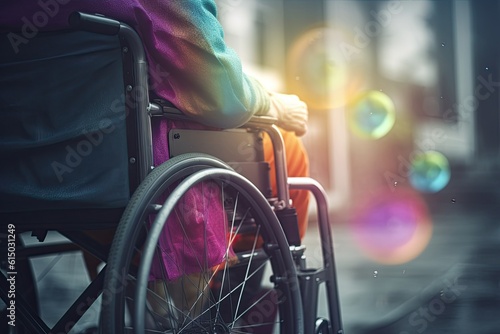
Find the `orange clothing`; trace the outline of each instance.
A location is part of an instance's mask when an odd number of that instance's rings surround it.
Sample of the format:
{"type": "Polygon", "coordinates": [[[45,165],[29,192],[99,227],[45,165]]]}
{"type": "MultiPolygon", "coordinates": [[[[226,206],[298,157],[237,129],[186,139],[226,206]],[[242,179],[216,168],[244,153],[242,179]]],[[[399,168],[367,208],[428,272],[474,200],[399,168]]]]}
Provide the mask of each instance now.
{"type": "MultiPolygon", "coordinates": [[[[309,177],[309,162],[307,154],[301,140],[292,132],[288,132],[284,130],[280,129],[283,138],[286,157],[286,164],[289,177],[309,177]]],[[[292,205],[296,208],[299,228],[299,233],[302,240],[304,236],[307,228],[308,222],[309,191],[305,190],[290,190],[290,197],[292,201],[292,205]]],[[[265,160],[270,163],[271,168],[270,173],[271,186],[273,191],[272,195],[276,197],[276,179],[274,157],[271,140],[266,133],[264,136],[264,150],[265,160]]]]}

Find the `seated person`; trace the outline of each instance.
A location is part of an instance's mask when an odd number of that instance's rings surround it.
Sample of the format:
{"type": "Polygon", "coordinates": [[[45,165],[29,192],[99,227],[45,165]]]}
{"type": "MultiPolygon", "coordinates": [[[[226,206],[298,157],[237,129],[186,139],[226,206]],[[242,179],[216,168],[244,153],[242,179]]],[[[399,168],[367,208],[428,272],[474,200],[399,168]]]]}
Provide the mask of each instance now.
{"type": "MultiPolygon", "coordinates": [[[[19,52],[23,52],[23,46],[41,30],[54,30],[68,28],[68,17],[74,11],[100,14],[127,23],[138,32],[144,44],[149,66],[152,98],[160,98],[170,102],[196,122],[204,126],[219,128],[234,128],[242,125],[255,115],[271,116],[276,118],[284,139],[289,176],[308,176],[309,169],[307,156],[299,137],[307,133],[307,105],[296,96],[267,91],[256,79],[244,74],[238,55],[225,44],[221,25],[217,19],[215,0],[112,0],[104,1],[82,0],[70,2],[59,0],[36,1],[28,0],[4,0],[0,14],[0,26],[6,31],[30,31],[29,38],[11,38],[12,47],[19,52]],[[42,26],[39,20],[41,16],[48,18],[42,26]]],[[[167,132],[174,127],[200,127],[200,125],[187,124],[155,117],[152,124],[154,161],[155,167],[168,159],[167,132]]],[[[307,227],[308,192],[295,190],[290,193],[293,204],[297,210],[300,236],[303,237],[307,227]]],[[[276,190],[273,158],[270,140],[265,136],[265,158],[271,165],[271,181],[274,194],[276,190]]],[[[110,243],[114,231],[108,234],[100,232],[93,236],[103,243],[110,243]]],[[[85,256],[91,276],[95,278],[97,265],[92,257],[85,256]]]]}
{"type": "MultiPolygon", "coordinates": [[[[266,115],[275,117],[284,137],[289,176],[308,176],[308,161],[306,153],[298,136],[304,135],[307,129],[307,105],[296,96],[267,91],[257,80],[243,73],[238,55],[224,43],[222,28],[217,20],[216,3],[212,0],[154,1],[140,0],[113,0],[102,2],[87,0],[64,3],[57,1],[34,2],[29,0],[5,0],[0,15],[2,30],[18,31],[22,28],[30,33],[30,38],[35,38],[38,30],[53,30],[67,28],[69,15],[74,11],[97,13],[122,21],[132,26],[142,38],[149,63],[152,95],[170,102],[195,121],[206,126],[220,128],[233,128],[242,125],[255,115],[266,115]],[[41,27],[35,17],[47,17],[46,23],[41,27]]],[[[154,164],[158,165],[168,159],[167,130],[176,124],[163,119],[154,119],[153,128],[154,164]]],[[[308,191],[291,191],[291,198],[298,214],[300,237],[304,235],[307,224],[308,191]]],[[[30,41],[25,38],[11,38],[11,44],[18,52],[22,52],[23,44],[30,41]]],[[[274,169],[269,138],[265,139],[265,156],[274,169]]],[[[275,189],[274,170],[271,174],[273,190],[275,189]]]]}

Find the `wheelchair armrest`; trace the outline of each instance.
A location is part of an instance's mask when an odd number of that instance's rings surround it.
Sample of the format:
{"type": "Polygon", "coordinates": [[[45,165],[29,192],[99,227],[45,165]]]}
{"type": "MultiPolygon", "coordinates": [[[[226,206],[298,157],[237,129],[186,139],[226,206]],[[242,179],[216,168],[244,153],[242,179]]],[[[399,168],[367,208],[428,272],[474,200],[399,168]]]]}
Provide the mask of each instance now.
{"type": "Polygon", "coordinates": [[[167,119],[187,121],[193,121],[193,119],[186,115],[179,109],[174,106],[171,102],[165,100],[159,99],[154,99],[152,103],[150,103],[149,108],[149,112],[151,116],[155,116],[166,117],[167,119]]]}
{"type": "Polygon", "coordinates": [[[245,124],[242,127],[248,126],[253,127],[270,127],[275,124],[276,124],[277,120],[278,119],[273,117],[267,116],[252,116],[250,120],[245,124]]]}
{"type": "MultiPolygon", "coordinates": [[[[164,116],[170,119],[177,120],[193,121],[189,116],[185,115],[182,111],[175,107],[172,103],[168,101],[155,99],[150,105],[149,111],[152,116],[164,116]]],[[[277,122],[277,119],[269,116],[252,116],[249,121],[241,126],[239,127],[242,128],[248,127],[255,128],[262,128],[260,127],[268,128],[277,122]]]]}
{"type": "MultiPolygon", "coordinates": [[[[278,198],[274,204],[276,210],[281,210],[290,206],[290,199],[288,189],[287,180],[288,176],[286,168],[286,156],[283,139],[280,132],[275,124],[278,119],[268,116],[252,116],[251,119],[239,128],[243,128],[261,130],[265,132],[270,136],[273,146],[274,158],[275,156],[277,188],[278,198]]],[[[154,100],[154,103],[150,103],[149,113],[153,116],[162,116],[174,120],[193,121],[190,117],[186,115],[169,102],[164,100],[154,100]]]]}
{"type": "MultiPolygon", "coordinates": [[[[149,110],[151,116],[163,116],[175,120],[189,121],[193,121],[193,119],[185,114],[179,109],[174,106],[171,102],[159,99],[155,99],[150,105],[149,110]]],[[[276,124],[277,119],[273,117],[267,116],[252,116],[249,121],[239,127],[242,128],[269,128],[275,124],[276,124]]]]}

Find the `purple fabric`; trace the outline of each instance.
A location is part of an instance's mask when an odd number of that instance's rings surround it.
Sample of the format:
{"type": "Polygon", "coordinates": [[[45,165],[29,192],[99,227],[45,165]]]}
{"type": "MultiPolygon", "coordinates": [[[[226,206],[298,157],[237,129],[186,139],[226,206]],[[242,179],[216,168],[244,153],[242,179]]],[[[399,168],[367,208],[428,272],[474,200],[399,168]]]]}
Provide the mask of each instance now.
{"type": "MultiPolygon", "coordinates": [[[[227,250],[227,218],[221,200],[221,189],[215,182],[203,182],[188,191],[175,208],[175,212],[167,220],[164,233],[160,237],[159,242],[161,257],[155,257],[152,266],[150,280],[163,279],[175,280],[183,275],[199,272],[213,267],[234,256],[232,249],[227,250]],[[165,272],[161,269],[165,267],[165,272]]],[[[169,129],[178,128],[204,129],[208,127],[192,122],[176,122],[154,119],[152,130],[155,134],[153,143],[154,151],[154,163],[156,167],[169,158],[167,139],[169,129]]],[[[162,202],[166,199],[166,195],[161,198],[162,202]]]]}
{"type": "Polygon", "coordinates": [[[227,218],[224,210],[222,210],[221,193],[220,187],[215,182],[204,182],[197,185],[182,197],[175,209],[173,214],[168,217],[165,225],[165,229],[159,239],[160,259],[155,257],[152,267],[150,279],[163,279],[174,280],[184,275],[210,270],[215,266],[233,257],[235,253],[230,249],[226,253],[227,245],[227,218]],[[162,264],[158,262],[161,258],[162,264]]]}

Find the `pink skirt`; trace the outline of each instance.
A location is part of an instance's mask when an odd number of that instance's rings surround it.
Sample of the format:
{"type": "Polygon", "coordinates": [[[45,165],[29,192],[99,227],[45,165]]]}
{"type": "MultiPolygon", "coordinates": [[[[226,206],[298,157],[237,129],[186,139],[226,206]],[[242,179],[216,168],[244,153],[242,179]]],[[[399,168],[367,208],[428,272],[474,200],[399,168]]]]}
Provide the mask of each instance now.
{"type": "MultiPolygon", "coordinates": [[[[204,181],[191,189],[181,198],[174,211],[167,219],[165,226],[159,240],[160,251],[153,261],[150,276],[150,280],[163,279],[174,280],[184,275],[205,271],[215,267],[234,255],[232,249],[228,247],[229,234],[226,214],[223,207],[220,187],[215,182],[204,181]]],[[[168,140],[168,131],[174,128],[207,129],[203,125],[189,122],[172,121],[164,119],[153,119],[152,129],[153,139],[154,166],[157,166],[169,159],[168,140]]],[[[165,200],[168,194],[164,194],[161,201],[165,200]]]]}

